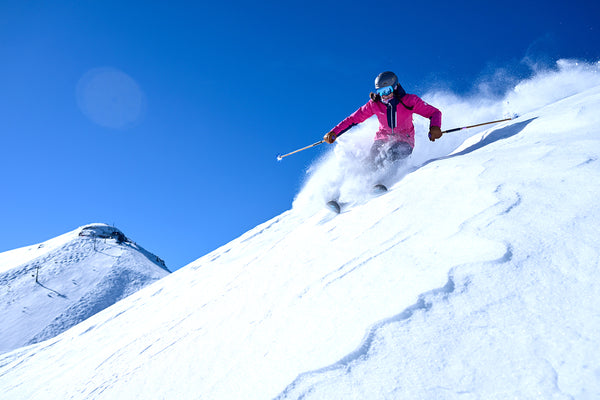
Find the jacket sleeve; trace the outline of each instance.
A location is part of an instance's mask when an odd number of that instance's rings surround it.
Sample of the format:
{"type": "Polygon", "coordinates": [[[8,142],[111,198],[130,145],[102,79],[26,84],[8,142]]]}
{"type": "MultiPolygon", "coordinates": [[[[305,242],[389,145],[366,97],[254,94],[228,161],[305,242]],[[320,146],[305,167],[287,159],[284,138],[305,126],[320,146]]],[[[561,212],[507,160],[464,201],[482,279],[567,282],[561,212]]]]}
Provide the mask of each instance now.
{"type": "Polygon", "coordinates": [[[371,100],[361,107],[348,117],[342,121],[336,126],[331,130],[337,135],[335,136],[340,136],[354,126],[363,122],[374,114],[373,105],[375,103],[371,100]]]}
{"type": "Polygon", "coordinates": [[[442,112],[435,107],[430,105],[417,96],[415,95],[409,95],[413,107],[413,112],[426,118],[430,119],[430,127],[432,126],[441,127],[442,117],[442,112]]]}

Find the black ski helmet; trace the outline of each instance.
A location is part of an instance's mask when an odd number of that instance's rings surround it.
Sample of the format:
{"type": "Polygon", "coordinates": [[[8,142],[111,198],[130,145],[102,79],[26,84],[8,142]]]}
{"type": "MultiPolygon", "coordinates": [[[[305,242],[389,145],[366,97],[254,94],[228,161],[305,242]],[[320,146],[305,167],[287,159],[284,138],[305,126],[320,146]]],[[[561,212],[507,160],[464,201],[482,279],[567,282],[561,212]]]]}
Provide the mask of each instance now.
{"type": "Polygon", "coordinates": [[[398,84],[398,79],[395,73],[394,73],[390,71],[380,73],[376,78],[375,81],[375,88],[377,89],[388,86],[394,86],[398,84]]]}

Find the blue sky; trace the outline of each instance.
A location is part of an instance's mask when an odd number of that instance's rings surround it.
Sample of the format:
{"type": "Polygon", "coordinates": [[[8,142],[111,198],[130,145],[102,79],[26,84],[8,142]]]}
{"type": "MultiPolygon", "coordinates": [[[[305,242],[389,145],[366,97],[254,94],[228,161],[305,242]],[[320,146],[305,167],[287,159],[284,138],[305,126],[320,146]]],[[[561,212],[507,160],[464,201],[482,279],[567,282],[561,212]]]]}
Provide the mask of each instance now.
{"type": "Polygon", "coordinates": [[[92,222],[112,223],[148,250],[163,258],[173,271],[290,208],[308,166],[326,149],[327,144],[278,161],[275,156],[312,143],[367,100],[376,75],[383,70],[395,70],[406,91],[421,95],[439,89],[469,96],[481,81],[492,82],[497,93],[531,73],[531,64],[550,65],[559,58],[600,59],[600,5],[587,1],[557,2],[376,2],[234,2],[59,1],[5,1],[0,4],[0,130],[3,139],[0,148],[0,252],[37,243],[92,222]],[[498,70],[512,79],[491,79],[498,70]]]}

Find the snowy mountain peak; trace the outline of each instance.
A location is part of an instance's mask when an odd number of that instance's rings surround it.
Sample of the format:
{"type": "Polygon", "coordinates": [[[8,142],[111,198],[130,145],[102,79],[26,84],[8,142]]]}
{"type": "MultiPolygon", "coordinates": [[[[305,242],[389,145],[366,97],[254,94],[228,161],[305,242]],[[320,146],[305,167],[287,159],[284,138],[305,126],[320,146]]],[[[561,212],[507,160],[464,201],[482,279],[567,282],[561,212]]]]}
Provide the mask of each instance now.
{"type": "Polygon", "coordinates": [[[102,223],[94,223],[83,226],[78,229],[78,236],[84,238],[89,238],[93,240],[99,239],[112,240],[117,244],[123,244],[131,247],[144,254],[146,257],[159,266],[169,272],[164,261],[157,256],[147,251],[125,236],[124,233],[115,227],[102,223]]]}
{"type": "Polygon", "coordinates": [[[95,223],[93,224],[85,225],[79,229],[79,236],[84,237],[91,237],[109,239],[114,239],[121,243],[127,241],[129,241],[123,233],[118,229],[109,225],[101,223],[95,223]]]}
{"type": "Polygon", "coordinates": [[[163,260],[139,246],[117,228],[104,224],[90,224],[42,243],[0,253],[0,284],[4,289],[0,302],[0,318],[3,322],[0,326],[0,353],[51,338],[153,282],[169,274],[163,260]]]}

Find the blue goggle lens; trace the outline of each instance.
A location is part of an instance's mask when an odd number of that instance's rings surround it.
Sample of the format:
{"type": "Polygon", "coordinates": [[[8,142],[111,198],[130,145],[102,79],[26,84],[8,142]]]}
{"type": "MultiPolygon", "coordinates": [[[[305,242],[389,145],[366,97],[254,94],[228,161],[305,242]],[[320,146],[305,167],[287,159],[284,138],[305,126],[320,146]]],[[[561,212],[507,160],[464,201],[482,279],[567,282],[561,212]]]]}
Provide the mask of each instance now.
{"type": "Polygon", "coordinates": [[[393,93],[394,89],[392,86],[385,86],[387,87],[383,87],[376,90],[378,95],[383,96],[388,96],[393,93]]]}

